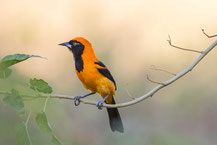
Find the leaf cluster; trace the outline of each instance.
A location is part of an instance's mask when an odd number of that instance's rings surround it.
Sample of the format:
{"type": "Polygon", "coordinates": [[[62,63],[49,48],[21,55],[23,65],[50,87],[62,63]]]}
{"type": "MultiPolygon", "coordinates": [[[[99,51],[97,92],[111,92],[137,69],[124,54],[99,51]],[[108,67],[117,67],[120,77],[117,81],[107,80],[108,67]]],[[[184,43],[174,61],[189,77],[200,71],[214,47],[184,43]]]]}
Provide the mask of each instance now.
{"type": "MultiPolygon", "coordinates": [[[[11,107],[17,111],[22,118],[25,114],[25,103],[24,103],[26,95],[24,95],[17,90],[13,89],[4,92],[2,96],[2,100],[3,104],[4,104],[11,107]]],[[[43,57],[36,55],[16,54],[12,55],[9,55],[0,60],[0,79],[4,79],[8,78],[11,74],[12,73],[12,69],[10,69],[10,67],[16,64],[24,61],[30,58],[36,57],[40,58],[44,58],[43,57]]],[[[48,121],[45,111],[47,104],[48,99],[47,97],[44,106],[44,110],[36,114],[35,120],[40,130],[43,132],[51,135],[51,141],[53,145],[61,145],[60,141],[58,139],[54,133],[48,121]]],[[[20,145],[32,145],[31,139],[28,130],[28,123],[31,117],[31,113],[30,112],[26,120],[26,123],[19,123],[16,127],[16,136],[17,144],[20,145]]],[[[29,88],[34,90],[39,97],[41,92],[42,93],[51,94],[53,91],[52,87],[45,81],[44,80],[35,78],[33,79],[29,78],[29,88]]],[[[38,96],[34,96],[35,99],[38,96]]]]}

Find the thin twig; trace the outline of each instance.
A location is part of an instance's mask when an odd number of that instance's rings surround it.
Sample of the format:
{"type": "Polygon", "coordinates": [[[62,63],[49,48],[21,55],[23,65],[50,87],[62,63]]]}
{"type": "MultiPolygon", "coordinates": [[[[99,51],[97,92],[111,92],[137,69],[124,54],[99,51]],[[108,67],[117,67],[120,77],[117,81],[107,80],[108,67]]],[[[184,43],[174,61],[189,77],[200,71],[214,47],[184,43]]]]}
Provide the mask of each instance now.
{"type": "Polygon", "coordinates": [[[27,119],[25,123],[25,126],[27,126],[30,119],[32,113],[31,108],[27,117],[27,119]]]}
{"type": "Polygon", "coordinates": [[[159,71],[166,72],[167,73],[175,76],[176,74],[163,69],[157,68],[153,65],[149,68],[151,69],[159,71]]]}
{"type": "Polygon", "coordinates": [[[173,45],[171,40],[170,35],[168,35],[169,39],[170,40],[166,40],[169,42],[169,45],[175,48],[187,51],[189,51],[198,53],[202,53],[202,51],[195,50],[191,49],[188,49],[177,46],[173,45]]]}
{"type": "Polygon", "coordinates": [[[47,97],[44,104],[43,112],[45,112],[47,105],[48,101],[50,97],[47,97]]]}
{"type": "Polygon", "coordinates": [[[129,96],[133,99],[135,99],[135,97],[133,97],[131,93],[130,93],[128,89],[125,89],[128,95],[129,96]]]}
{"type": "Polygon", "coordinates": [[[164,84],[160,82],[154,81],[150,79],[148,73],[147,76],[146,76],[148,81],[149,81],[156,84],[160,84],[164,85],[164,84]]]}
{"type": "Polygon", "coordinates": [[[209,38],[217,37],[217,35],[211,35],[211,36],[207,34],[204,30],[205,29],[201,29],[204,34],[209,38]]]}

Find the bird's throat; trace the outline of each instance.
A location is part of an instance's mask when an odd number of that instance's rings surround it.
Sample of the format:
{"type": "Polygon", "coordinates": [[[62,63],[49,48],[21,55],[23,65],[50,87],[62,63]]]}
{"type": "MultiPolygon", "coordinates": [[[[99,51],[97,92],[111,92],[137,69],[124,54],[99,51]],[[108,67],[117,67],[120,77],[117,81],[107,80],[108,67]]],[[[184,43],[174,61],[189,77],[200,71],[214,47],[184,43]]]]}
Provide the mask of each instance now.
{"type": "Polygon", "coordinates": [[[83,71],[83,60],[81,56],[77,56],[75,57],[74,55],[75,61],[75,67],[78,72],[83,71]]]}

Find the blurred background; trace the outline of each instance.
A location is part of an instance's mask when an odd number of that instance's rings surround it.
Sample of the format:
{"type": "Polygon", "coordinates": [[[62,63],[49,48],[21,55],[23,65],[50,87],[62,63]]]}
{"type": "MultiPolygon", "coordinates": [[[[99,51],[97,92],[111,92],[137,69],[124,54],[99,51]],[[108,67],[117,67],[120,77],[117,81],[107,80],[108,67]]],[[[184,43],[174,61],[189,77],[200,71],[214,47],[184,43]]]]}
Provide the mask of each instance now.
{"type": "MultiPolygon", "coordinates": [[[[56,45],[78,36],[84,37],[91,42],[99,59],[105,63],[112,73],[116,81],[118,88],[115,98],[117,103],[128,101],[135,97],[139,97],[156,86],[145,78],[148,73],[153,80],[161,82],[169,79],[172,75],[149,69],[151,65],[176,73],[188,66],[200,54],[178,50],[169,46],[167,41],[169,33],[173,43],[179,46],[199,50],[205,50],[215,39],[209,39],[201,32],[202,27],[209,35],[217,33],[216,24],[217,26],[216,0],[166,0],[162,1],[154,0],[119,0],[115,1],[97,0],[90,1],[86,0],[36,0],[0,0],[0,58],[10,54],[20,53],[40,55],[48,60],[33,58],[12,67],[13,73],[8,80],[0,80],[0,90],[8,90],[12,88],[18,88],[24,92],[28,92],[28,79],[36,77],[46,80],[54,89],[54,93],[73,95],[78,95],[87,93],[75,74],[73,56],[66,48],[56,45]]],[[[99,110],[94,106],[82,104],[76,108],[71,100],[49,100],[46,112],[51,125],[63,145],[123,145],[141,144],[152,145],[217,145],[217,91],[216,87],[217,81],[216,56],[217,52],[215,48],[194,70],[180,80],[156,93],[153,97],[135,105],[119,109],[124,123],[125,133],[121,134],[111,132],[109,125],[106,110],[99,110]]],[[[14,110],[0,103],[0,145],[16,145],[15,124],[22,122],[26,118],[20,118],[14,110]]],[[[26,109],[32,108],[33,112],[29,126],[29,133],[34,145],[50,145],[50,137],[39,130],[34,119],[35,113],[42,110],[44,99],[26,102],[26,109]]],[[[89,100],[97,100],[101,99],[97,94],[89,100]]]]}

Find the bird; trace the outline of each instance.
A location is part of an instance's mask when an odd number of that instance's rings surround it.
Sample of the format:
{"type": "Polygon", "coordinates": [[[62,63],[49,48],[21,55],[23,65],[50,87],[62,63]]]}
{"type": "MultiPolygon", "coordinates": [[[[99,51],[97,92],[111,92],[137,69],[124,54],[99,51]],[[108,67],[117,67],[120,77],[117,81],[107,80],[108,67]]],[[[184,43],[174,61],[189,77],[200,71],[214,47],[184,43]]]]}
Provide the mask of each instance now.
{"type": "MultiPolygon", "coordinates": [[[[117,89],[116,83],[112,75],[108,69],[96,56],[92,46],[90,42],[84,38],[82,37],[76,37],[67,42],[61,43],[58,45],[65,46],[73,53],[75,64],[75,70],[77,75],[79,79],[82,83],[85,89],[86,89],[90,92],[84,95],[79,95],[74,97],[74,102],[76,106],[80,103],[79,99],[82,98],[98,93],[103,99],[102,99],[95,105],[99,108],[97,109],[102,109],[102,107],[103,103],[112,104],[116,104],[114,99],[115,93],[117,89]]],[[[106,108],[108,113],[110,127],[113,132],[117,131],[118,132],[123,133],[124,129],[120,114],[117,108],[106,108]]]]}

